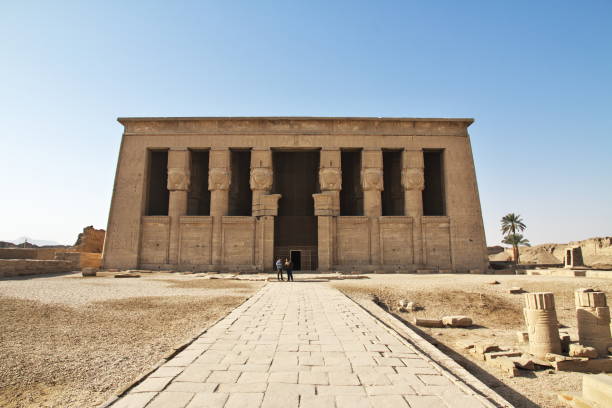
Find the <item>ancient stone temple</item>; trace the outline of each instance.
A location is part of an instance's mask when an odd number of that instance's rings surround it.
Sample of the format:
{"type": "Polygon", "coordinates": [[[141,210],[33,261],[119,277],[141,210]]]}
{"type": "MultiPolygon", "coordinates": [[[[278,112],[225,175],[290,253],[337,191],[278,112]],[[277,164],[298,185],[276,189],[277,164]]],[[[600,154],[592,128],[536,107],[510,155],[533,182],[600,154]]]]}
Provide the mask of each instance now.
{"type": "Polygon", "coordinates": [[[471,147],[467,129],[473,119],[254,117],[219,118],[119,118],[124,130],[119,156],[104,251],[104,267],[208,271],[270,271],[277,256],[291,258],[296,270],[404,272],[423,270],[461,272],[485,269],[487,262],[484,231],[471,147]]]}

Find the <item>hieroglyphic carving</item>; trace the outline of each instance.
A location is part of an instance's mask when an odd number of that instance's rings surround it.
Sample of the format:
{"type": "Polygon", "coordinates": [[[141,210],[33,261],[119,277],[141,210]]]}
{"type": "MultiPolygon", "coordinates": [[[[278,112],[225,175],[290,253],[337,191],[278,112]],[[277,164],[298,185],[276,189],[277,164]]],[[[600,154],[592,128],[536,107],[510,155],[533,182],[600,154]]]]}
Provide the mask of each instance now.
{"type": "Polygon", "coordinates": [[[168,173],[167,188],[172,191],[179,190],[189,190],[190,184],[190,177],[189,170],[182,168],[168,168],[168,173]]]}
{"type": "Polygon", "coordinates": [[[229,190],[230,185],[231,181],[231,175],[229,169],[225,168],[210,168],[209,172],[209,176],[208,185],[209,190],[229,190]]]}
{"type": "Polygon", "coordinates": [[[271,189],[273,181],[273,176],[272,169],[263,167],[255,167],[251,168],[250,175],[250,186],[252,190],[261,190],[268,191],[271,189]]]}
{"type": "Polygon", "coordinates": [[[425,185],[424,174],[423,168],[404,168],[402,171],[402,184],[405,190],[424,190],[425,185]]]}
{"type": "Polygon", "coordinates": [[[337,191],[341,190],[342,180],[342,174],[339,168],[326,167],[328,168],[321,168],[319,171],[319,179],[321,191],[337,191]]]}
{"type": "Polygon", "coordinates": [[[382,191],[384,186],[383,179],[383,170],[379,168],[364,168],[361,175],[362,179],[362,186],[364,191],[375,190],[382,191]]]}
{"type": "Polygon", "coordinates": [[[561,347],[558,326],[558,322],[555,307],[554,297],[553,293],[547,292],[542,292],[538,293],[525,293],[525,308],[523,309],[529,335],[529,349],[530,353],[540,358],[544,358],[547,353],[561,354],[561,347]]]}

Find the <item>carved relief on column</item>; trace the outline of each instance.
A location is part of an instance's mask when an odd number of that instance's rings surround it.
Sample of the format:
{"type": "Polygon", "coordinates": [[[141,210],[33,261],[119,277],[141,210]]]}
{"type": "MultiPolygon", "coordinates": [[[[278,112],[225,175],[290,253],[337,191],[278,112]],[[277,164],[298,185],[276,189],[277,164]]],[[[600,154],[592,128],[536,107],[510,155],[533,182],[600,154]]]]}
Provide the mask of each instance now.
{"type": "Polygon", "coordinates": [[[380,192],[384,189],[383,176],[383,170],[379,168],[366,168],[362,170],[361,178],[362,176],[362,187],[364,191],[376,190],[380,192]]]}
{"type": "Polygon", "coordinates": [[[382,149],[368,149],[362,151],[362,159],[361,182],[364,193],[364,215],[368,217],[377,217],[382,215],[381,192],[384,188],[382,153],[382,149]]]}
{"type": "Polygon", "coordinates": [[[319,184],[322,194],[327,195],[331,197],[331,211],[329,215],[336,216],[340,214],[340,200],[339,196],[342,185],[341,156],[339,148],[324,148],[320,153],[319,184]]]}
{"type": "Polygon", "coordinates": [[[262,216],[264,211],[263,197],[270,194],[273,183],[272,156],[272,151],[268,148],[253,148],[251,152],[250,187],[252,191],[252,216],[262,216]]]}
{"type": "Polygon", "coordinates": [[[420,148],[415,150],[405,150],[403,154],[402,184],[405,190],[405,215],[416,217],[422,216],[423,212],[422,205],[422,191],[425,189],[423,152],[420,148]]]}
{"type": "Polygon", "coordinates": [[[229,190],[230,185],[231,181],[231,173],[229,168],[210,168],[209,171],[208,187],[210,191],[217,190],[229,190]]]}
{"type": "Polygon", "coordinates": [[[524,295],[525,301],[524,315],[526,322],[529,335],[529,352],[540,358],[544,358],[547,353],[561,354],[561,347],[558,326],[558,322],[555,307],[554,297],[553,293],[547,292],[541,292],[539,293],[528,293],[524,295]]]}

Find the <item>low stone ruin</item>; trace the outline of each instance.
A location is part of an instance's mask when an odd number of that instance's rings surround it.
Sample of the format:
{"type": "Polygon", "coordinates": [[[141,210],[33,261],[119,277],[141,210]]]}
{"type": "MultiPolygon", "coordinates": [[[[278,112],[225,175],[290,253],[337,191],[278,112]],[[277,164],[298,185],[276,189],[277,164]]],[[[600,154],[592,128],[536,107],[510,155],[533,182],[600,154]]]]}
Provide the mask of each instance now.
{"type": "Polygon", "coordinates": [[[580,246],[575,247],[570,247],[565,250],[564,263],[564,267],[566,268],[585,267],[583,260],[582,251],[580,246]]]}

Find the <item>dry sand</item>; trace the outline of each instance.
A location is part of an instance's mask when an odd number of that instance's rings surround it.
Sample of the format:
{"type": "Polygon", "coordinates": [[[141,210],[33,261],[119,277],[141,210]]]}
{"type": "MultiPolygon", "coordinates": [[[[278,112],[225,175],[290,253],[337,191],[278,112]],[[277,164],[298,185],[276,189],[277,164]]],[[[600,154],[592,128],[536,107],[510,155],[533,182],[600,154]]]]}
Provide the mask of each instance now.
{"type": "Polygon", "coordinates": [[[440,318],[445,315],[465,314],[472,317],[477,327],[468,329],[447,328],[441,329],[418,328],[433,342],[439,343],[438,347],[452,354],[467,369],[517,407],[566,407],[557,400],[556,391],[581,391],[582,374],[546,370],[534,371],[522,371],[523,376],[512,378],[472,357],[471,353],[462,349],[462,343],[493,340],[499,345],[518,346],[516,331],[525,329],[522,311],[524,296],[507,294],[509,287],[518,286],[530,292],[549,291],[554,292],[559,322],[568,327],[573,340],[577,340],[575,329],[576,325],[573,292],[576,288],[591,287],[612,293],[612,280],[565,277],[533,276],[452,275],[369,275],[371,279],[355,281],[341,281],[330,283],[350,296],[376,296],[380,302],[395,309],[400,299],[417,302],[424,310],[395,314],[407,321],[411,321],[415,317],[440,318]],[[501,284],[493,285],[486,283],[497,279],[501,284]]]}
{"type": "Polygon", "coordinates": [[[0,361],[0,406],[4,408],[29,407],[95,407],[110,397],[115,390],[128,384],[179,344],[199,333],[241,303],[263,284],[258,282],[211,280],[181,275],[154,274],[135,279],[117,279],[110,277],[84,278],[74,274],[59,276],[0,280],[0,348],[3,357],[0,361]]]}

